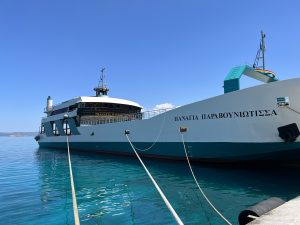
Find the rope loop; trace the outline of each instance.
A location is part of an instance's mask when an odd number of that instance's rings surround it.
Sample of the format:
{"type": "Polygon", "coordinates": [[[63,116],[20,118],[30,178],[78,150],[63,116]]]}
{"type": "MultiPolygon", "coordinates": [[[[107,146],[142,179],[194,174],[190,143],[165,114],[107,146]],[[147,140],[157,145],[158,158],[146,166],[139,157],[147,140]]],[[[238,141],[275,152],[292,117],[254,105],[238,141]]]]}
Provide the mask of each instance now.
{"type": "MultiPolygon", "coordinates": [[[[151,149],[153,148],[151,147],[155,147],[154,146],[158,141],[160,137],[165,123],[166,117],[166,113],[163,114],[165,114],[163,120],[162,120],[160,128],[157,136],[154,142],[148,147],[144,149],[137,148],[137,147],[132,144],[136,150],[140,151],[145,152],[151,149]]],[[[126,135],[126,130],[125,133],[126,135]]]]}

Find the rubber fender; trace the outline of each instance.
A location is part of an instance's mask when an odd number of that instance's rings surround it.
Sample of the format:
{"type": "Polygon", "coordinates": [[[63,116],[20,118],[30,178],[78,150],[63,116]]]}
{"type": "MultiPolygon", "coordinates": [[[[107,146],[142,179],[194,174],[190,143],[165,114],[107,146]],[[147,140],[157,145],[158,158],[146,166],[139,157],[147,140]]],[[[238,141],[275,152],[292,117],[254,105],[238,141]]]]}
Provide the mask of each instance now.
{"type": "Polygon", "coordinates": [[[283,126],[277,128],[279,133],[279,137],[280,137],[286,142],[293,142],[299,137],[300,133],[296,123],[291,123],[293,124],[290,124],[283,126]]]}
{"type": "Polygon", "coordinates": [[[40,135],[38,135],[33,138],[37,141],[41,140],[40,139],[40,135]]]}
{"type": "Polygon", "coordinates": [[[276,197],[273,197],[266,200],[260,202],[244,210],[240,213],[238,218],[239,222],[240,225],[245,225],[254,220],[254,218],[250,218],[248,217],[249,215],[257,217],[259,217],[268,212],[272,210],[285,203],[285,201],[281,199],[276,197]]]}

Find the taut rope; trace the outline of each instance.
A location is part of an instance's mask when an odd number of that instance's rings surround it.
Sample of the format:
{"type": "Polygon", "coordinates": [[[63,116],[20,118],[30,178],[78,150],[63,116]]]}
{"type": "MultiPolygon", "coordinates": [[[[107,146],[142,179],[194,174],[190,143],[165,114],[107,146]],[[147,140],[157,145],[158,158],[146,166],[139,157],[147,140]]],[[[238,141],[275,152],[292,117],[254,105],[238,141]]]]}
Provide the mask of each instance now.
{"type": "Polygon", "coordinates": [[[181,132],[183,147],[184,147],[185,155],[186,156],[189,167],[190,170],[193,177],[198,188],[205,199],[209,204],[214,211],[229,225],[233,225],[216,209],[216,208],[210,201],[200,186],[195,176],[192,168],[190,163],[186,148],[184,138],[183,133],[181,132]]]}
{"type": "Polygon", "coordinates": [[[166,197],[154,179],[148,170],[139,156],[133,145],[130,140],[128,135],[129,131],[127,129],[125,132],[126,137],[134,152],[140,162],[154,185],[156,189],[159,193],[169,210],[172,214],[177,223],[177,224],[181,225],[185,225],[184,224],[179,217],[166,197]]]}
{"type": "Polygon", "coordinates": [[[67,134],[67,143],[68,155],[69,169],[70,175],[70,179],[72,191],[72,197],[73,207],[74,219],[75,225],[80,225],[79,215],[78,210],[77,204],[76,195],[74,184],[72,171],[72,167],[70,155],[69,144],[69,139],[67,134]]]}

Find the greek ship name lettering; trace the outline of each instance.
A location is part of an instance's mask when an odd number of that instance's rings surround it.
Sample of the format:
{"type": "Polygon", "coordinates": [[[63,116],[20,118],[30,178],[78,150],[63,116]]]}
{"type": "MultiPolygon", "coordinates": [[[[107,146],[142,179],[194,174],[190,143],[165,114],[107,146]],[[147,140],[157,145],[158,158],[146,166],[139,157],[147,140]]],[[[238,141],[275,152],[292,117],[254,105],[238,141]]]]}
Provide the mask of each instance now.
{"type": "Polygon", "coordinates": [[[267,110],[265,109],[263,110],[248,110],[236,112],[229,112],[209,113],[204,113],[197,115],[179,115],[174,117],[174,121],[176,122],[180,121],[184,121],[203,120],[224,119],[246,118],[253,117],[264,117],[277,116],[278,114],[275,109],[271,110],[267,110]]]}
{"type": "Polygon", "coordinates": [[[194,120],[198,120],[198,116],[196,115],[189,115],[185,116],[175,116],[175,121],[185,121],[194,120]]]}

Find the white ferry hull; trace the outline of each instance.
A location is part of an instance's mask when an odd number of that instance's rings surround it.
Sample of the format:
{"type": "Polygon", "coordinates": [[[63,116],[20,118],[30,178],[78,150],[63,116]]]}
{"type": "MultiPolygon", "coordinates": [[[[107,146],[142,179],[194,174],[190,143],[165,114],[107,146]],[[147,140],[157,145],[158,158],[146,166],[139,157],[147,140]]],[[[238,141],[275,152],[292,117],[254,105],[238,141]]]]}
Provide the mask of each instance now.
{"type": "MultiPolygon", "coordinates": [[[[295,160],[300,159],[300,142],[298,137],[294,142],[285,142],[279,136],[277,128],[283,126],[294,123],[300,126],[300,82],[300,78],[274,82],[229,93],[202,101],[197,102],[174,109],[149,119],[78,127],[79,135],[69,135],[71,149],[120,154],[134,154],[124,134],[125,130],[130,130],[130,139],[137,148],[142,150],[140,153],[146,156],[165,158],[183,159],[185,157],[182,140],[182,134],[190,156],[194,160],[217,161],[252,160],[295,160]],[[288,97],[290,101],[289,107],[277,107],[277,99],[281,97],[288,97]],[[178,132],[180,127],[186,127],[188,132],[182,133],[178,132]]],[[[44,134],[40,134],[39,146],[43,147],[66,148],[66,136],[56,136],[48,137],[44,134]]]]}

